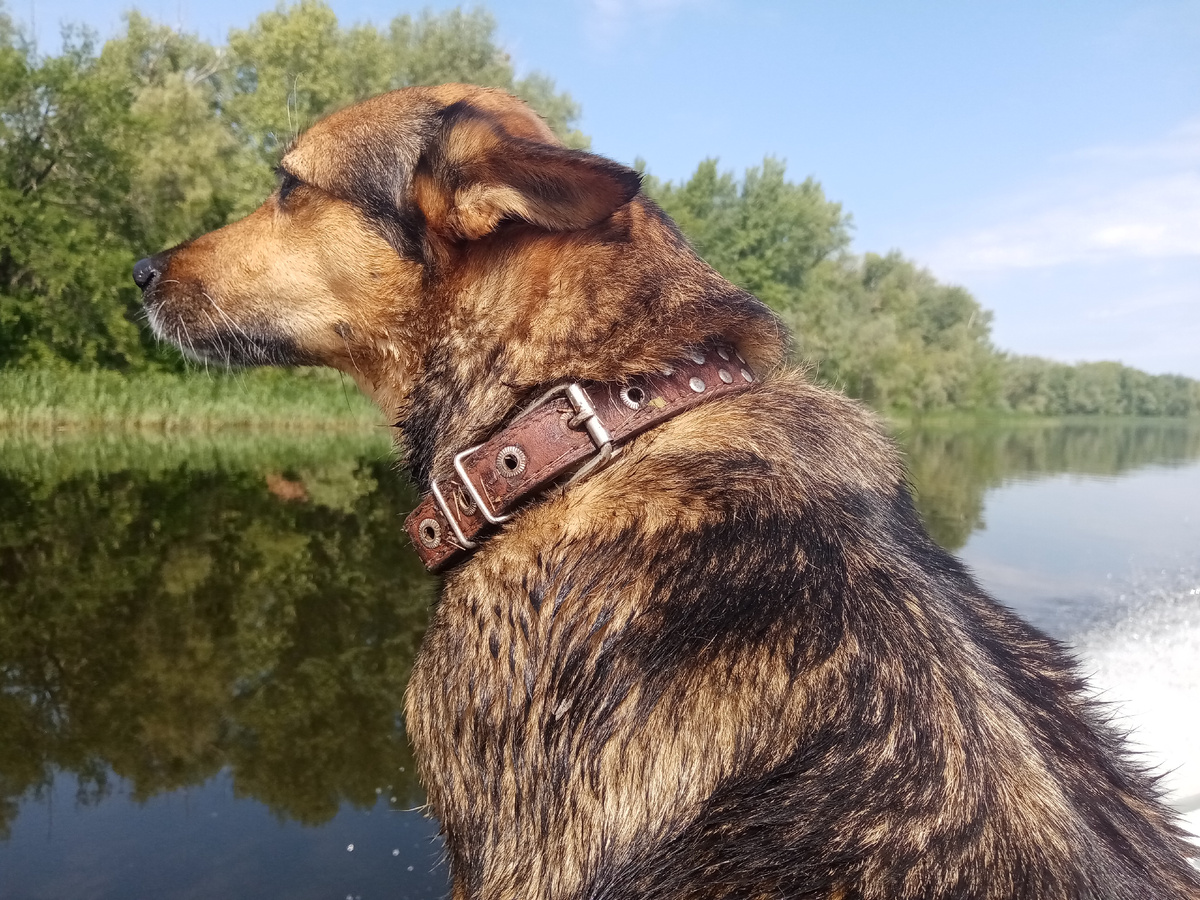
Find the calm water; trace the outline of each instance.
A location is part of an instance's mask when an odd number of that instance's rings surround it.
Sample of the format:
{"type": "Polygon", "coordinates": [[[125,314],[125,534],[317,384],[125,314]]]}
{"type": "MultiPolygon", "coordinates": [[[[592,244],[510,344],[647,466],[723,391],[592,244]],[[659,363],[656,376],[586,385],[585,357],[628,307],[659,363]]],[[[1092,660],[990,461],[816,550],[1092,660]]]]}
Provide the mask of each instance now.
{"type": "MultiPolygon", "coordinates": [[[[434,827],[415,810],[422,798],[402,726],[402,693],[435,589],[403,539],[400,522],[415,498],[394,468],[384,439],[307,441],[263,437],[214,440],[31,440],[0,437],[0,898],[436,898],[447,892],[434,827]]],[[[995,595],[1079,650],[1097,686],[1134,728],[1154,760],[1173,770],[1167,784],[1181,810],[1200,808],[1200,441],[1200,423],[1105,422],[1081,425],[905,429],[901,434],[923,511],[936,538],[964,557],[995,595]]]]}

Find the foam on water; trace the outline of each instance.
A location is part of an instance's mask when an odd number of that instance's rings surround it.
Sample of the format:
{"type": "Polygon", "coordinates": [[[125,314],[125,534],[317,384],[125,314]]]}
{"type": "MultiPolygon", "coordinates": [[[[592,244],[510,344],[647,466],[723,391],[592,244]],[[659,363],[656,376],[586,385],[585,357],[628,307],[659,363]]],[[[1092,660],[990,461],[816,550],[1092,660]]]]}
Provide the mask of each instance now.
{"type": "Polygon", "coordinates": [[[1168,801],[1183,813],[1192,832],[1200,837],[1200,569],[1143,573],[1118,589],[1121,613],[1109,623],[1095,626],[1072,640],[1098,697],[1110,704],[1117,725],[1129,729],[1131,743],[1161,773],[1168,801]]]}

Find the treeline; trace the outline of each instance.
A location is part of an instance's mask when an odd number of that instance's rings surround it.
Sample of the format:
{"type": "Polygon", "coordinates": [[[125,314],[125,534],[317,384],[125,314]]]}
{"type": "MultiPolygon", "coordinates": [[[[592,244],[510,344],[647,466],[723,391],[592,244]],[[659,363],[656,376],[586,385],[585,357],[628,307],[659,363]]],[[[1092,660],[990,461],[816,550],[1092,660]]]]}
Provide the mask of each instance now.
{"type": "Polygon", "coordinates": [[[1011,356],[1004,359],[1004,400],[1010,410],[1023,413],[1062,415],[1096,414],[1190,416],[1200,412],[1200,382],[1178,375],[1154,375],[1114,362],[1090,362],[1070,366],[1037,357],[1011,356]]]}
{"type": "MultiPolygon", "coordinates": [[[[568,144],[586,147],[588,139],[576,129],[580,107],[543,74],[520,78],[494,38],[495,22],[485,10],[396,17],[386,29],[364,24],[345,28],[322,0],[306,0],[265,13],[219,48],[131,12],[123,33],[100,46],[86,31],[69,32],[58,56],[40,56],[0,8],[0,368],[179,369],[179,355],[156,345],[140,322],[140,299],[128,274],[134,259],[245,214],[269,192],[280,151],[299,130],[334,108],[395,87],[458,80],[502,87],[528,100],[568,144]]],[[[812,364],[816,377],[882,409],[920,413],[944,409],[1066,414],[1200,415],[1200,382],[1173,376],[1152,376],[1111,362],[1076,366],[1003,355],[990,342],[990,316],[965,289],[944,285],[899,254],[859,256],[849,253],[849,218],[812,180],[789,182],[783,164],[770,158],[738,179],[709,159],[682,185],[647,177],[647,189],[677,220],[702,254],[725,275],[775,307],[796,331],[798,355],[812,364]]]]}
{"type": "Polygon", "coordinates": [[[784,163],[770,158],[738,179],[709,159],[682,185],[647,177],[646,189],[677,221],[704,257],[726,276],[778,310],[794,331],[797,354],[812,365],[816,377],[883,410],[915,414],[946,410],[992,411],[1048,415],[1200,415],[1200,381],[1173,375],[1153,375],[1113,362],[1066,364],[1033,357],[1014,356],[998,351],[990,341],[992,315],[963,287],[945,285],[900,253],[856,255],[848,252],[850,220],[839,205],[828,200],[817,182],[810,178],[799,184],[787,180],[784,163]]]}

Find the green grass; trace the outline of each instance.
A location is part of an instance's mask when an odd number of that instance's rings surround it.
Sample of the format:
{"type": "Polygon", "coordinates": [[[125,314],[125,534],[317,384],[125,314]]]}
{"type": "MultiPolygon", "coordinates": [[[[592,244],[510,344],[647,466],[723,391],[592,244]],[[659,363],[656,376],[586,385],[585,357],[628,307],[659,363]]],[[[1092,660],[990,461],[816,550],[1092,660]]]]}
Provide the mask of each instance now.
{"type": "Polygon", "coordinates": [[[241,372],[212,371],[187,374],[145,373],[130,375],[106,371],[25,370],[0,372],[0,432],[147,430],[194,433],[234,429],[299,432],[383,430],[383,417],[350,380],[325,370],[257,370],[241,372]]]}
{"type": "Polygon", "coordinates": [[[361,431],[318,431],[304,435],[291,431],[247,430],[228,429],[206,432],[139,430],[89,431],[0,431],[0,475],[35,476],[53,481],[82,476],[90,477],[125,470],[148,474],[170,471],[183,467],[200,471],[233,471],[242,470],[301,471],[323,469],[359,460],[397,461],[387,430],[380,428],[361,431]]]}

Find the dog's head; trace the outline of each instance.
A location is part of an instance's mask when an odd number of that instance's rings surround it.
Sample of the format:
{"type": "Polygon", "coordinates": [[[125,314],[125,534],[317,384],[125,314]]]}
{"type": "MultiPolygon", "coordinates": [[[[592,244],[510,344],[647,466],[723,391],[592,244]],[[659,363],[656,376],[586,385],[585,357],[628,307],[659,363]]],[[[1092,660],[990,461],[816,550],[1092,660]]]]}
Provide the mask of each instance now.
{"type": "Polygon", "coordinates": [[[563,147],[531,108],[503,92],[463,85],[393,91],[331,114],[303,134],[280,160],[278,188],[259,209],[239,221],[137,263],[134,270],[153,329],[195,358],[233,364],[327,365],[349,373],[394,421],[412,419],[415,406],[445,430],[446,408],[473,402],[482,426],[542,386],[567,378],[611,380],[663,367],[686,347],[718,334],[734,342],[761,371],[780,360],[784,341],[777,321],[760,302],[729,284],[697,257],[668,218],[640,193],[639,173],[601,157],[563,147]]]}
{"type": "Polygon", "coordinates": [[[421,335],[449,311],[428,308],[447,278],[453,279],[472,247],[519,226],[549,233],[578,232],[606,219],[639,191],[638,173],[595,155],[564,148],[541,119],[520,101],[501,92],[463,85],[397,90],[331,114],[302,135],[281,159],[278,189],[248,217],[138,263],[134,270],[154,331],[196,358],[236,364],[325,364],[362,376],[382,353],[392,360],[420,352],[421,335]]]}

